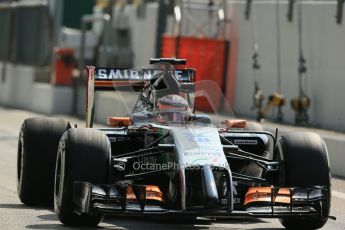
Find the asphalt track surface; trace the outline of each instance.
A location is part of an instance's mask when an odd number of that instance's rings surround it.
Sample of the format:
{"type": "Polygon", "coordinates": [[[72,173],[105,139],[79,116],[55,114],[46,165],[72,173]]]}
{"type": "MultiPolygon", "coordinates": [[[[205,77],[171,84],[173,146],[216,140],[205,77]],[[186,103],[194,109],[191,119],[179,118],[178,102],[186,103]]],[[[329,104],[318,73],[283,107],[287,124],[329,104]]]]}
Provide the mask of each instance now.
{"type": "MultiPolygon", "coordinates": [[[[26,118],[38,115],[30,112],[17,110],[8,109],[0,107],[0,229],[48,229],[73,229],[61,225],[53,211],[45,207],[28,207],[21,204],[18,198],[16,188],[16,156],[18,135],[21,123],[26,118]]],[[[261,230],[266,229],[283,229],[278,220],[274,219],[238,218],[228,218],[219,220],[203,219],[199,219],[193,222],[176,219],[172,220],[131,217],[106,217],[100,225],[96,228],[90,229],[230,229],[234,230],[251,229],[261,230]]],[[[345,229],[345,180],[332,178],[332,202],[331,215],[337,217],[337,220],[329,220],[323,229],[336,230],[345,229]]],[[[66,117],[74,123],[83,124],[83,121],[70,117],[66,117]]]]}

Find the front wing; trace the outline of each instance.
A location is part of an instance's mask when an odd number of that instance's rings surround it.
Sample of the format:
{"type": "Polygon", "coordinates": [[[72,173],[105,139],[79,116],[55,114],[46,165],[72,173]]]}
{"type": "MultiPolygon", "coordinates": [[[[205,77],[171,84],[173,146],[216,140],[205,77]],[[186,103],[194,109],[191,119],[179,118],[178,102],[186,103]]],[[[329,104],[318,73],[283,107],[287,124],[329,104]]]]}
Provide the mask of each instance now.
{"type": "Polygon", "coordinates": [[[142,185],[132,185],[136,199],[127,200],[127,195],[128,184],[108,185],[96,185],[86,182],[74,182],[74,198],[75,212],[78,214],[94,214],[98,213],[108,215],[179,215],[202,216],[220,217],[235,216],[247,216],[263,218],[276,218],[287,217],[310,216],[318,217],[323,216],[323,207],[329,200],[329,192],[325,187],[317,186],[310,188],[289,188],[290,194],[290,200],[289,204],[285,204],[276,202],[278,196],[277,192],[281,188],[275,187],[271,187],[270,200],[265,202],[254,202],[253,205],[246,205],[243,210],[232,210],[224,208],[214,209],[207,209],[204,207],[192,207],[185,210],[177,209],[167,209],[164,204],[158,201],[153,202],[146,199],[144,190],[142,185]]]}

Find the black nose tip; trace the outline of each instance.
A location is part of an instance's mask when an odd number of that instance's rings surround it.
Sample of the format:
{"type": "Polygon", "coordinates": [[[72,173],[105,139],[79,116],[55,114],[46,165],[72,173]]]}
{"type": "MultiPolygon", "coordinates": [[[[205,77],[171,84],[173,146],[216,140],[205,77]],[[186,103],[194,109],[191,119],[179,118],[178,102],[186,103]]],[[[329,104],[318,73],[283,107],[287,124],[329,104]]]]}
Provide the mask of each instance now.
{"type": "Polygon", "coordinates": [[[210,165],[204,165],[202,168],[202,173],[203,189],[203,193],[205,200],[205,208],[208,209],[215,209],[219,207],[219,202],[217,189],[215,180],[213,174],[212,169],[210,165]]]}

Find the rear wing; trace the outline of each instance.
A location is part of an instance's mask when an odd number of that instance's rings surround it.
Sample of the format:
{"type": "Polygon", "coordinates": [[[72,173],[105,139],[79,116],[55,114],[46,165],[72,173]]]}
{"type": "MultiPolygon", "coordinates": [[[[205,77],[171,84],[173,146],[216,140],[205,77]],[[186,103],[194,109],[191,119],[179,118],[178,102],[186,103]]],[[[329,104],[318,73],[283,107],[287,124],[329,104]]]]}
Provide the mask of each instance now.
{"type": "MultiPolygon", "coordinates": [[[[86,97],[86,127],[92,127],[93,123],[94,107],[94,99],[95,91],[114,91],[122,87],[131,86],[138,88],[142,88],[145,82],[150,80],[154,75],[163,71],[160,69],[142,69],[138,70],[134,69],[125,69],[107,68],[103,68],[91,66],[87,66],[86,69],[87,78],[86,97]]],[[[189,68],[183,69],[175,69],[174,75],[179,83],[189,83],[195,81],[195,69],[189,68]]]]}

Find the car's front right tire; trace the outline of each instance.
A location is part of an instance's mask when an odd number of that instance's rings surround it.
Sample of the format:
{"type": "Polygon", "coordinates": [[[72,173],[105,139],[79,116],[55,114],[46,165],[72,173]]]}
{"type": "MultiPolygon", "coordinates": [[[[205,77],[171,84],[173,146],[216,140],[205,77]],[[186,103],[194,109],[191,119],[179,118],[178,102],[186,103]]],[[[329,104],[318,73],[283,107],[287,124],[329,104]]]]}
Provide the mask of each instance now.
{"type": "Polygon", "coordinates": [[[329,160],[326,144],[318,134],[309,132],[294,132],[280,137],[275,150],[275,154],[278,159],[283,159],[284,164],[283,166],[281,182],[282,186],[287,187],[297,187],[308,188],[316,186],[322,186],[326,188],[328,192],[328,196],[326,200],[322,201],[322,205],[319,211],[321,216],[311,217],[298,217],[293,218],[285,217],[280,220],[283,226],[287,229],[296,229],[311,230],[318,229],[324,226],[328,219],[328,216],[330,212],[331,188],[331,178],[329,160]]]}
{"type": "Polygon", "coordinates": [[[102,220],[102,216],[98,214],[86,215],[79,215],[74,212],[73,193],[73,185],[75,181],[80,181],[89,182],[93,184],[104,184],[108,183],[109,172],[111,159],[111,148],[110,143],[106,135],[102,132],[98,130],[88,129],[76,129],[74,128],[67,131],[62,137],[60,141],[57,156],[55,176],[54,199],[54,209],[59,219],[63,224],[71,226],[96,226],[102,220]]]}

